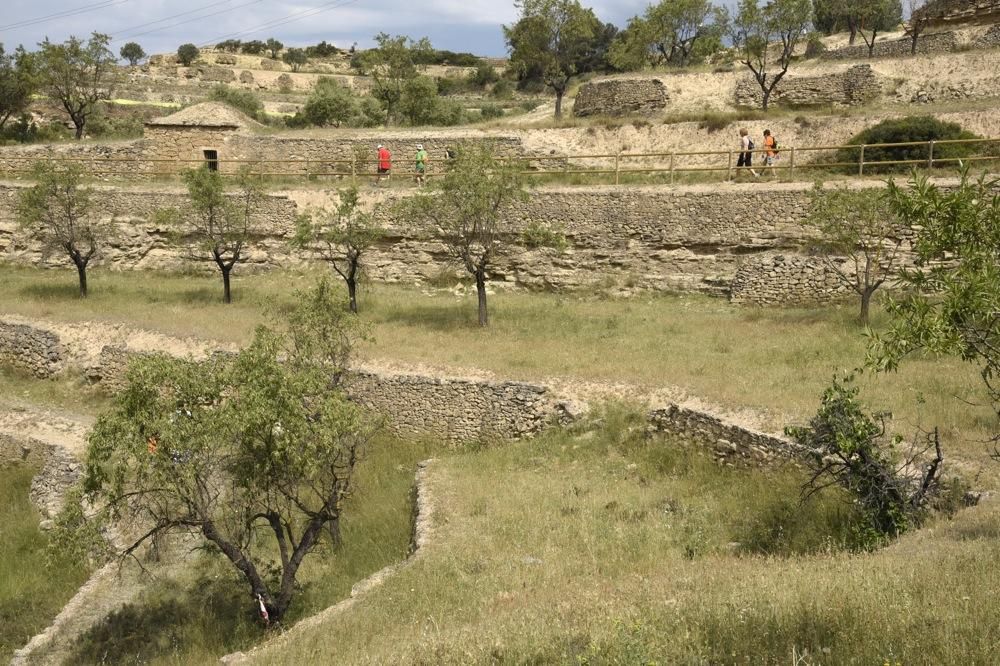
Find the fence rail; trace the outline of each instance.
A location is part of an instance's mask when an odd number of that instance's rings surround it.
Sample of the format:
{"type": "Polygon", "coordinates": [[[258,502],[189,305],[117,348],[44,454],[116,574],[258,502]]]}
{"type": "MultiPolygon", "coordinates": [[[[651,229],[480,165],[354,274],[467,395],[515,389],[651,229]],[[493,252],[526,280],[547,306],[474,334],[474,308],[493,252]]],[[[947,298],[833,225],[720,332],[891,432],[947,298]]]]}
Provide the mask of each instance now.
{"type": "MultiPolygon", "coordinates": [[[[529,177],[571,175],[613,176],[614,185],[634,175],[663,175],[672,183],[677,174],[722,172],[730,179],[744,167],[737,166],[739,154],[747,152],[759,157],[775,152],[773,165],[758,164],[756,167],[791,174],[811,169],[833,169],[856,168],[858,176],[879,167],[909,165],[931,168],[963,163],[1000,161],[1000,138],[985,138],[891,143],[779,147],[777,151],[757,147],[752,151],[730,150],[714,151],[638,152],[532,155],[499,158],[523,164],[522,172],[529,177]],[[871,159],[873,149],[926,148],[925,156],[909,159],[871,159]],[[857,159],[848,161],[804,160],[803,155],[832,151],[857,153],[857,159]],[[978,144],[975,154],[956,156],[940,153],[944,147],[978,144]]],[[[249,168],[254,177],[333,178],[344,179],[375,178],[378,159],[315,159],[297,158],[275,159],[186,159],[139,157],[71,156],[7,154],[0,148],[0,176],[29,177],[35,162],[79,163],[90,174],[97,176],[120,176],[128,178],[159,177],[176,177],[182,170],[209,164],[226,176],[236,175],[242,168],[249,168]]],[[[431,161],[424,177],[433,178],[442,176],[446,170],[439,166],[447,160],[431,161]]],[[[396,159],[393,174],[416,178],[415,166],[397,167],[402,160],[396,159]]]]}

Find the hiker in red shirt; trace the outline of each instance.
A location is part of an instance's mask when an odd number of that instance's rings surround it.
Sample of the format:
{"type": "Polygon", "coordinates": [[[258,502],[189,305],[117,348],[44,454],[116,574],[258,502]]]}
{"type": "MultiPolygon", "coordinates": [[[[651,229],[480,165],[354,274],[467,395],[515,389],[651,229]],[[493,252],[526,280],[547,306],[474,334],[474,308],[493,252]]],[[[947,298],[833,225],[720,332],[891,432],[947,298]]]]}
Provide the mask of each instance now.
{"type": "Polygon", "coordinates": [[[378,185],[383,177],[389,180],[391,168],[391,152],[380,143],[377,147],[378,166],[375,184],[378,185]]]}

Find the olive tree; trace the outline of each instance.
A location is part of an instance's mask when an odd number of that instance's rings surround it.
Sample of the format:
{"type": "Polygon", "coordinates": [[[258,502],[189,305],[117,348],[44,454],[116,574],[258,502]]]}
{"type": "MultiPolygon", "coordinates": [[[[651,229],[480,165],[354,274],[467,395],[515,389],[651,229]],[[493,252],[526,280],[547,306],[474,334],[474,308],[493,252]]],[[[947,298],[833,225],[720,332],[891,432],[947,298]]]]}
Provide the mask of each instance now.
{"type": "Polygon", "coordinates": [[[536,73],[556,94],[555,117],[561,117],[563,99],[572,77],[585,69],[593,54],[601,24],[591,9],[582,7],[577,0],[518,0],[515,4],[522,14],[514,25],[503,27],[506,42],[511,53],[510,64],[512,70],[524,76],[536,73]]]}
{"type": "Polygon", "coordinates": [[[268,38],[265,44],[265,49],[269,52],[272,59],[277,59],[279,53],[284,47],[283,43],[278,40],[274,38],[268,38]]]}
{"type": "Polygon", "coordinates": [[[386,127],[398,117],[398,104],[403,96],[408,82],[418,77],[425,67],[422,63],[429,62],[433,49],[427,37],[416,41],[405,36],[399,35],[392,37],[384,32],[375,36],[376,47],[360,53],[357,57],[357,62],[362,73],[372,78],[371,95],[380,102],[385,113],[385,121],[386,127]]]}
{"type": "Polygon", "coordinates": [[[198,58],[200,51],[196,45],[192,43],[187,43],[178,47],[176,54],[178,59],[183,66],[189,66],[198,58]]]}
{"type": "Polygon", "coordinates": [[[902,6],[900,0],[855,0],[851,4],[854,8],[856,19],[857,30],[868,48],[869,59],[873,56],[877,34],[895,29],[902,20],[902,6]]]}
{"type": "Polygon", "coordinates": [[[52,43],[47,39],[39,45],[39,50],[36,55],[42,86],[49,96],[61,104],[69,115],[76,129],[75,138],[82,139],[87,119],[95,110],[99,101],[111,99],[113,92],[119,81],[119,73],[116,64],[117,60],[108,46],[111,40],[108,35],[94,32],[87,43],[73,36],[61,44],[52,43]]]}
{"type": "Polygon", "coordinates": [[[516,235],[507,210],[510,204],[528,198],[517,161],[497,159],[494,146],[465,144],[459,147],[444,176],[429,188],[409,201],[405,211],[416,223],[432,224],[451,254],[475,280],[478,300],[478,320],[480,326],[488,326],[486,283],[492,266],[505,244],[515,239],[516,235]]]}
{"type": "Polygon", "coordinates": [[[306,51],[301,48],[290,48],[282,54],[282,60],[291,67],[294,72],[298,71],[300,67],[308,62],[308,57],[306,51]]]}
{"type": "Polygon", "coordinates": [[[231,274],[235,266],[246,259],[244,252],[249,241],[259,231],[263,193],[257,181],[248,170],[242,171],[237,179],[235,192],[227,193],[224,179],[219,172],[204,167],[183,172],[182,177],[188,189],[189,203],[185,209],[167,209],[159,212],[156,217],[162,223],[174,226],[182,239],[193,245],[195,250],[209,253],[221,274],[223,283],[223,301],[231,304],[231,274]]]}
{"type": "Polygon", "coordinates": [[[899,219],[893,214],[885,191],[869,189],[860,190],[842,187],[827,190],[817,185],[812,192],[810,213],[806,223],[815,226],[821,234],[817,247],[825,264],[840,280],[860,297],[860,322],[867,326],[869,322],[870,303],[873,295],[896,272],[903,238],[899,219]]]}
{"type": "Polygon", "coordinates": [[[298,217],[296,232],[291,242],[293,247],[312,251],[332,266],[334,270],[344,281],[347,287],[351,312],[357,313],[357,286],[362,267],[362,259],[365,252],[382,238],[384,231],[376,224],[374,215],[361,209],[359,205],[357,187],[339,191],[339,204],[335,209],[309,212],[298,217]]]}
{"type": "Polygon", "coordinates": [[[705,42],[709,49],[721,45],[720,39],[725,33],[728,17],[724,9],[715,6],[708,0],[661,0],[657,3],[648,5],[644,14],[630,19],[626,30],[619,34],[609,52],[609,59],[614,67],[621,70],[638,69],[646,65],[668,64],[685,68],[699,52],[699,47],[705,42]]]}
{"type": "Polygon", "coordinates": [[[354,317],[347,316],[325,281],[300,298],[283,331],[260,326],[249,346],[234,356],[220,355],[201,362],[156,355],[133,360],[126,373],[124,388],[116,395],[113,406],[98,418],[88,438],[83,488],[97,515],[89,520],[113,524],[126,541],[114,554],[119,558],[135,557],[143,546],[168,533],[198,536],[237,570],[255,602],[263,605],[270,622],[279,622],[286,614],[298,589],[297,575],[303,562],[325,538],[339,541],[339,527],[356,469],[375,428],[367,414],[346,396],[340,383],[356,333],[354,317]]]}
{"type": "Polygon", "coordinates": [[[51,162],[35,164],[32,175],[35,185],[20,192],[17,208],[19,225],[40,240],[45,253],[60,252],[66,254],[77,268],[79,283],[79,294],[82,299],[88,295],[87,268],[101,246],[110,237],[110,223],[101,220],[93,214],[93,194],[89,188],[82,186],[83,169],[74,163],[64,167],[51,162]]]}
{"type": "Polygon", "coordinates": [[[26,111],[36,90],[38,85],[33,54],[28,53],[23,47],[19,47],[12,53],[6,53],[0,43],[0,130],[11,117],[26,111]]]}
{"type": "Polygon", "coordinates": [[[129,42],[121,47],[119,53],[122,58],[128,61],[131,66],[135,66],[140,61],[145,58],[147,54],[145,52],[139,44],[135,42],[129,42]]]}
{"type": "Polygon", "coordinates": [[[749,69],[762,92],[762,108],[766,111],[773,92],[790,67],[796,45],[804,35],[811,19],[812,11],[810,0],[771,0],[761,7],[759,0],[740,0],[737,13],[732,23],[731,34],[733,45],[739,54],[740,61],[749,69]],[[776,52],[776,42],[781,48],[776,52]]]}

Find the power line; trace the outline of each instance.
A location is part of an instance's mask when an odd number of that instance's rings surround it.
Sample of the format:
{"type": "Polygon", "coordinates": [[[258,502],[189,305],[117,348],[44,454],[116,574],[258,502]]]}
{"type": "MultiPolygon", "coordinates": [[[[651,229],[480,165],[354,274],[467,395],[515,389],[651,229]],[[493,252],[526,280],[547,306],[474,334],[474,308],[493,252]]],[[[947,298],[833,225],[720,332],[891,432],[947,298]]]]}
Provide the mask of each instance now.
{"type": "Polygon", "coordinates": [[[159,19],[132,26],[119,30],[118,33],[126,34],[136,30],[140,30],[150,26],[172,20],[179,17],[202,11],[209,8],[231,2],[233,0],[221,0],[219,1],[202,7],[198,7],[194,9],[169,16],[159,19]]]}
{"type": "Polygon", "coordinates": [[[6,30],[25,27],[80,14],[81,14],[127,2],[130,0],[103,0],[100,2],[54,13],[30,19],[26,19],[8,25],[0,26],[0,30],[6,30]]]}
{"type": "MultiPolygon", "coordinates": [[[[258,4],[265,0],[251,0],[245,3],[181,21],[148,30],[114,40],[119,41],[122,39],[132,39],[171,28],[201,20],[222,14],[254,4],[258,4]]],[[[161,22],[175,18],[184,14],[179,14],[157,22],[161,22]]],[[[191,13],[190,11],[185,13],[191,13]]]]}
{"type": "Polygon", "coordinates": [[[262,30],[265,30],[313,16],[334,9],[353,4],[360,0],[335,0],[318,7],[293,13],[264,23],[255,27],[221,36],[209,41],[204,42],[205,47],[227,39],[253,34],[262,30]]]}

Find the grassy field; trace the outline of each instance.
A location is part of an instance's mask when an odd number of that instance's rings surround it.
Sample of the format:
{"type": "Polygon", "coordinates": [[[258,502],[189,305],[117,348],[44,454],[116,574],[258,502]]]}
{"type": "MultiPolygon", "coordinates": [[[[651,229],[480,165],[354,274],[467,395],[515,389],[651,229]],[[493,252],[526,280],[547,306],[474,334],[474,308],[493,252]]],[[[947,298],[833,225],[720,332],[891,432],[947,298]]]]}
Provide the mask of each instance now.
{"type": "Polygon", "coordinates": [[[847,509],[833,497],[799,506],[795,498],[802,475],[793,468],[765,472],[722,468],[663,439],[644,437],[641,420],[612,410],[595,430],[552,431],[534,441],[443,458],[432,468],[431,485],[436,501],[434,537],[424,556],[339,617],[292,640],[278,642],[259,655],[255,664],[454,664],[995,664],[1000,571],[993,564],[1000,551],[994,508],[980,507],[937,522],[875,554],[841,551],[847,509]]]}
{"type": "MultiPolygon", "coordinates": [[[[692,395],[729,407],[756,409],[773,429],[814,413],[820,393],[833,374],[854,368],[863,363],[866,341],[855,320],[855,304],[817,308],[765,308],[734,306],[722,299],[695,295],[648,295],[627,300],[552,294],[500,293],[491,297],[491,328],[482,331],[476,326],[474,297],[382,285],[363,285],[360,296],[361,318],[370,325],[373,340],[361,347],[360,356],[488,370],[502,377],[533,380],[552,376],[603,382],[629,382],[650,387],[678,386],[692,395]]],[[[235,274],[233,305],[221,304],[221,286],[213,276],[92,272],[90,298],[82,301],[75,296],[74,275],[69,271],[0,267],[0,278],[7,287],[0,295],[0,311],[57,320],[123,323],[178,336],[194,336],[244,343],[268,312],[281,314],[291,303],[294,290],[309,286],[319,273],[235,274]]],[[[993,431],[995,416],[980,402],[980,381],[974,368],[953,359],[915,358],[897,374],[859,377],[872,406],[895,412],[897,427],[906,435],[918,426],[940,426],[947,453],[975,464],[985,459],[987,438],[993,431]]],[[[872,324],[877,329],[884,323],[877,307],[872,324]]]]}
{"type": "Polygon", "coordinates": [[[78,562],[57,558],[50,562],[46,561],[47,536],[38,528],[40,517],[28,499],[31,480],[37,470],[28,466],[0,467],[0,663],[7,663],[15,650],[23,646],[33,635],[47,626],[87,577],[87,568],[78,562]]]}

